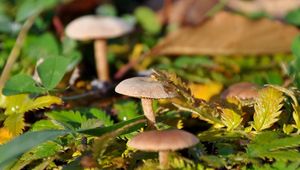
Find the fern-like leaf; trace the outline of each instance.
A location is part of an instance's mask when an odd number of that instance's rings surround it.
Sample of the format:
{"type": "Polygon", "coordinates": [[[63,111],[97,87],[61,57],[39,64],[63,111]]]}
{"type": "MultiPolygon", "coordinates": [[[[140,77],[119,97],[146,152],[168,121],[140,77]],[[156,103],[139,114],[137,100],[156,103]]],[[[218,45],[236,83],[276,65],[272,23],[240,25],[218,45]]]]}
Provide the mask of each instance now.
{"type": "Polygon", "coordinates": [[[110,126],[114,124],[113,120],[112,120],[110,115],[109,115],[105,112],[102,110],[94,108],[90,109],[89,111],[92,115],[93,116],[101,121],[104,126],[110,126]]]}
{"type": "Polygon", "coordinates": [[[242,120],[243,120],[241,116],[233,110],[229,109],[223,109],[223,114],[221,115],[223,124],[226,126],[228,131],[231,131],[235,129],[241,124],[242,120]]]}
{"type": "Polygon", "coordinates": [[[64,110],[65,111],[54,111],[46,113],[47,116],[53,120],[54,120],[60,123],[64,126],[69,129],[76,129],[80,128],[82,123],[87,121],[87,118],[84,116],[79,113],[81,112],[75,111],[77,112],[72,111],[68,111],[64,110]]]}
{"type": "Polygon", "coordinates": [[[268,87],[263,89],[259,92],[259,96],[256,101],[256,103],[254,107],[255,111],[254,116],[254,121],[252,125],[256,131],[261,131],[265,129],[270,128],[274,123],[278,121],[278,118],[281,113],[282,102],[284,98],[281,92],[275,89],[275,88],[268,87]]]}
{"type": "Polygon", "coordinates": [[[288,136],[272,131],[268,131],[257,135],[253,141],[247,146],[247,154],[251,157],[267,158],[286,161],[289,160],[293,161],[295,160],[299,161],[300,159],[300,153],[295,149],[300,146],[300,136],[288,136]]]}

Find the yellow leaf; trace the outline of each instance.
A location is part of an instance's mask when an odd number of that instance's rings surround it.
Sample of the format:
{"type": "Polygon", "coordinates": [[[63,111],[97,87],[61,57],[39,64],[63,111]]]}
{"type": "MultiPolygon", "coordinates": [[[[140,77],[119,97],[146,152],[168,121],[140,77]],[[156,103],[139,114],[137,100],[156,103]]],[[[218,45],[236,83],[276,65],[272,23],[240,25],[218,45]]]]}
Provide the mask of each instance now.
{"type": "Polygon", "coordinates": [[[209,82],[211,83],[203,84],[199,84],[191,83],[188,85],[191,90],[192,94],[197,98],[203,99],[207,101],[213,96],[219,94],[223,87],[222,84],[215,82],[209,82]]]}
{"type": "Polygon", "coordinates": [[[24,116],[24,114],[20,113],[14,113],[12,114],[11,114],[5,119],[4,123],[4,127],[8,129],[11,133],[13,136],[17,136],[21,134],[23,131],[25,127],[24,116]]]}
{"type": "Polygon", "coordinates": [[[40,97],[39,97],[35,99],[30,101],[26,106],[25,108],[24,106],[24,112],[27,112],[28,111],[41,109],[49,107],[54,104],[55,104],[59,105],[63,103],[63,102],[59,97],[51,96],[42,96],[40,97]]]}
{"type": "Polygon", "coordinates": [[[259,95],[256,101],[256,103],[254,107],[255,111],[253,118],[253,128],[257,131],[261,131],[265,129],[270,128],[273,124],[279,120],[279,115],[281,114],[281,110],[280,109],[282,108],[283,104],[282,104],[284,97],[281,91],[279,91],[276,89],[271,87],[267,87],[259,91],[259,95]]]}
{"type": "Polygon", "coordinates": [[[11,139],[12,139],[13,136],[12,135],[7,128],[0,128],[0,145],[5,143],[11,139]]]}
{"type": "Polygon", "coordinates": [[[6,106],[6,96],[4,96],[4,95],[0,93],[0,108],[5,108],[6,106]]]}
{"type": "Polygon", "coordinates": [[[177,123],[177,127],[178,129],[182,129],[184,126],[182,120],[179,120],[177,123]]]}
{"type": "Polygon", "coordinates": [[[233,110],[229,109],[223,109],[222,112],[223,112],[221,116],[222,116],[222,123],[226,126],[228,131],[230,131],[236,129],[241,123],[243,119],[242,118],[242,117],[233,110]]]}

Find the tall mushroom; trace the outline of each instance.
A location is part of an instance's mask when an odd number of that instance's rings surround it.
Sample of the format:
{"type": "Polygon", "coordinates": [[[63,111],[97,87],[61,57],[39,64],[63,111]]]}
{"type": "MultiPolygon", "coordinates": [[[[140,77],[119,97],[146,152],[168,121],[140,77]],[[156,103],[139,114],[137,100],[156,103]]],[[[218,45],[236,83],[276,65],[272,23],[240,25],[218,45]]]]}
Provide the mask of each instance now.
{"type": "Polygon", "coordinates": [[[167,91],[162,84],[149,77],[133,77],[135,78],[131,78],[124,80],[117,85],[115,89],[116,92],[125,95],[133,97],[141,98],[141,101],[144,113],[147,119],[153,124],[156,122],[155,119],[155,115],[152,107],[153,99],[159,99],[172,98],[176,96],[176,93],[172,91],[167,91]]]}
{"type": "Polygon", "coordinates": [[[74,39],[83,41],[90,40],[94,40],[94,51],[98,80],[106,82],[110,80],[109,71],[109,67],[107,59],[106,43],[106,39],[111,38],[115,38],[119,36],[123,35],[129,32],[133,29],[132,25],[126,22],[121,19],[115,17],[101,16],[97,16],[87,15],[89,16],[84,16],[76,19],[69,23],[66,28],[66,32],[67,36],[74,39]]]}
{"type": "Polygon", "coordinates": [[[196,145],[199,141],[197,137],[190,133],[182,130],[174,129],[172,130],[167,130],[159,131],[155,130],[151,131],[143,132],[134,137],[128,142],[128,146],[139,150],[146,151],[159,152],[159,157],[160,165],[164,167],[168,167],[168,158],[169,152],[186,148],[196,145]]]}

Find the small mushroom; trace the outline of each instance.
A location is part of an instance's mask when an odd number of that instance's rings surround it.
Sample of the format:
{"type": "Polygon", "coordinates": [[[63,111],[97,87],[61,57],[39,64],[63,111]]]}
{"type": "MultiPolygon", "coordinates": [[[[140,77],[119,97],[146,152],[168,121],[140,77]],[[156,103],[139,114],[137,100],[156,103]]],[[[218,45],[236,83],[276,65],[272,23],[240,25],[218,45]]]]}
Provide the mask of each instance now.
{"type": "Polygon", "coordinates": [[[153,124],[155,123],[155,115],[153,111],[152,105],[153,101],[152,99],[159,99],[172,98],[176,96],[176,93],[172,91],[167,91],[162,84],[149,77],[133,77],[135,78],[131,78],[124,80],[117,85],[115,89],[116,92],[125,95],[133,97],[141,98],[141,101],[144,113],[147,119],[153,124]]]}
{"type": "Polygon", "coordinates": [[[190,133],[182,130],[174,129],[172,130],[167,130],[159,131],[155,130],[151,131],[143,132],[134,137],[128,142],[128,146],[142,151],[159,152],[159,157],[160,165],[164,167],[168,167],[168,158],[169,152],[186,148],[196,145],[199,141],[197,137],[190,133]]]}
{"type": "Polygon", "coordinates": [[[126,22],[121,19],[114,17],[101,16],[97,16],[87,15],[89,16],[84,16],[76,19],[69,23],[66,28],[66,32],[67,36],[74,39],[83,41],[90,40],[95,40],[94,43],[95,59],[98,79],[105,82],[110,81],[109,71],[109,67],[106,55],[106,39],[111,38],[115,38],[125,34],[129,32],[133,29],[132,25],[126,22]]]}
{"type": "Polygon", "coordinates": [[[221,94],[221,99],[226,100],[227,98],[231,98],[235,97],[240,100],[252,100],[257,98],[258,96],[258,86],[255,84],[247,82],[243,82],[235,84],[232,85],[221,94]]]}

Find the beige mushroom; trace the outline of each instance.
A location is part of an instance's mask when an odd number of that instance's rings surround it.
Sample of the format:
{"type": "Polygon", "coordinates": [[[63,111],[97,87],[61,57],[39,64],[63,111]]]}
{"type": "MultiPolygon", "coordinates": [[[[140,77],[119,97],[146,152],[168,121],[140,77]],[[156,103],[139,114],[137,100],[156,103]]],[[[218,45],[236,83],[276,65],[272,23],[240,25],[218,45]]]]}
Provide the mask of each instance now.
{"type": "Polygon", "coordinates": [[[240,100],[252,100],[257,98],[258,96],[258,86],[255,84],[247,82],[240,82],[242,83],[237,83],[232,85],[221,94],[221,98],[225,100],[228,98],[236,97],[237,98],[240,100]]]}
{"type": "Polygon", "coordinates": [[[133,138],[128,142],[128,146],[142,151],[159,152],[159,159],[160,163],[163,167],[167,167],[168,165],[168,158],[169,152],[186,148],[196,145],[199,141],[197,137],[190,133],[182,130],[174,129],[172,130],[168,130],[158,131],[156,130],[144,132],[139,134],[133,138]]]}
{"type": "Polygon", "coordinates": [[[159,99],[172,98],[176,96],[176,92],[166,90],[162,84],[149,77],[133,77],[135,78],[131,78],[124,80],[117,85],[115,89],[116,92],[125,95],[133,97],[141,98],[141,101],[144,113],[147,119],[153,124],[155,123],[155,115],[153,111],[152,105],[153,101],[152,99],[159,99]]]}
{"type": "Polygon", "coordinates": [[[94,40],[95,59],[98,79],[101,81],[110,81],[109,71],[109,67],[106,55],[106,39],[111,38],[115,38],[130,32],[134,27],[121,19],[114,17],[107,17],[97,16],[87,15],[89,16],[84,16],[76,19],[69,23],[66,29],[66,33],[68,37],[78,40],[85,41],[90,40],[94,40]]]}

